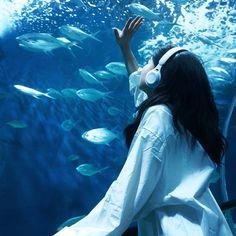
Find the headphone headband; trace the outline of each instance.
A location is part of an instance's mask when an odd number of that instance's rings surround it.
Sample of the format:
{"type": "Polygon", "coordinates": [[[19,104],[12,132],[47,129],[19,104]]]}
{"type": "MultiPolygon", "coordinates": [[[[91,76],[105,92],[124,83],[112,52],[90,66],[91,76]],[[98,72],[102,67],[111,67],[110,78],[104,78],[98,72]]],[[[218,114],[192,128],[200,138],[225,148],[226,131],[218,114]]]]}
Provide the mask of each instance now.
{"type": "Polygon", "coordinates": [[[158,65],[153,69],[159,69],[168,61],[168,59],[176,53],[182,51],[187,51],[187,50],[181,47],[174,47],[176,48],[172,48],[165,53],[161,58],[159,61],[158,65]],[[158,67],[159,65],[159,68],[158,67]]]}
{"type": "Polygon", "coordinates": [[[178,52],[183,51],[187,51],[187,50],[181,47],[174,47],[169,50],[163,55],[159,61],[157,66],[155,68],[148,72],[145,78],[145,81],[148,87],[153,88],[154,88],[159,84],[161,77],[161,69],[162,67],[171,57],[172,56],[178,52]]]}

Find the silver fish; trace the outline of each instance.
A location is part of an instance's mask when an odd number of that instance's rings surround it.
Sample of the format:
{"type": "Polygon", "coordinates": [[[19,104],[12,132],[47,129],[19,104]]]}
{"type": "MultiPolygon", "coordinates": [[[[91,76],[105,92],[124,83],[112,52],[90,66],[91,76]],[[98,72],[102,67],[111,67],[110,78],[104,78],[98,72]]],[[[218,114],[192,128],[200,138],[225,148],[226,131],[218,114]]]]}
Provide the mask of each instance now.
{"type": "Polygon", "coordinates": [[[102,92],[96,89],[90,88],[88,89],[81,89],[76,92],[77,96],[82,99],[88,101],[94,102],[98,100],[103,98],[108,97],[111,92],[102,92]]]}
{"type": "Polygon", "coordinates": [[[73,154],[71,155],[67,158],[71,161],[79,160],[80,158],[81,157],[75,154],[73,154]]]}
{"type": "Polygon", "coordinates": [[[105,88],[103,84],[103,82],[102,82],[97,79],[90,73],[86,70],[84,69],[79,69],[79,73],[82,78],[86,81],[91,84],[99,84],[103,86],[105,88]]]}
{"type": "Polygon", "coordinates": [[[77,48],[81,49],[83,48],[77,45],[77,42],[72,42],[68,39],[64,37],[57,37],[57,39],[66,45],[67,45],[67,47],[70,51],[73,56],[75,57],[75,56],[71,48],[73,46],[77,47],[77,48]]]}
{"type": "Polygon", "coordinates": [[[128,8],[133,14],[142,16],[143,17],[150,20],[159,20],[161,16],[161,14],[157,13],[154,12],[145,6],[139,3],[132,3],[126,6],[128,7],[128,8]]]}
{"type": "Polygon", "coordinates": [[[230,64],[232,63],[236,63],[236,59],[227,57],[223,57],[219,59],[221,60],[219,61],[230,64]]]}
{"type": "Polygon", "coordinates": [[[161,20],[163,21],[158,21],[158,23],[156,25],[159,31],[164,32],[162,33],[166,33],[168,32],[174,27],[181,27],[183,26],[175,22],[165,21],[167,20],[161,20]]]}
{"type": "Polygon", "coordinates": [[[56,98],[52,97],[46,93],[43,93],[34,89],[21,85],[14,85],[15,88],[26,94],[34,97],[38,99],[40,98],[38,97],[45,96],[49,98],[55,99],[56,98]]]}
{"type": "Polygon", "coordinates": [[[77,96],[76,91],[77,93],[77,90],[73,88],[66,88],[62,90],[61,89],[61,93],[62,93],[64,97],[69,98],[73,98],[77,96]]]}
{"type": "Polygon", "coordinates": [[[109,115],[113,116],[117,116],[118,115],[122,112],[121,109],[120,109],[116,107],[113,106],[109,107],[107,111],[108,111],[109,115]]]}
{"type": "Polygon", "coordinates": [[[50,95],[50,96],[55,98],[56,99],[63,97],[62,96],[62,94],[60,92],[53,88],[48,88],[47,90],[47,94],[50,95]]]}
{"type": "Polygon", "coordinates": [[[100,169],[90,164],[83,164],[79,165],[76,169],[80,174],[87,176],[92,176],[98,173],[100,173],[104,170],[108,168],[110,167],[108,167],[100,168],[100,169]]]}
{"type": "Polygon", "coordinates": [[[86,140],[95,144],[104,144],[108,145],[110,142],[116,138],[118,139],[118,135],[114,133],[106,128],[97,128],[95,129],[94,129],[87,131],[82,134],[82,138],[86,140]]]}
{"type": "Polygon", "coordinates": [[[210,69],[215,72],[216,72],[220,75],[224,76],[231,77],[229,73],[224,69],[220,67],[211,67],[210,69]]]}
{"type": "Polygon", "coordinates": [[[52,51],[53,50],[59,48],[66,48],[70,50],[71,52],[71,49],[68,43],[63,42],[52,36],[51,34],[47,33],[29,33],[22,35],[15,38],[19,41],[19,46],[30,51],[37,52],[43,52],[47,54],[53,54],[52,51]]]}
{"type": "Polygon", "coordinates": [[[66,131],[71,131],[75,126],[76,128],[76,124],[77,125],[79,121],[75,121],[71,119],[67,119],[69,120],[64,120],[61,125],[61,128],[66,131]]]}
{"type": "Polygon", "coordinates": [[[6,123],[6,124],[14,128],[23,129],[21,128],[26,128],[27,126],[28,125],[24,122],[19,120],[13,120],[6,123]]]}
{"type": "Polygon", "coordinates": [[[110,79],[115,77],[117,76],[112,73],[107,71],[101,70],[100,71],[96,71],[94,74],[99,78],[104,79],[110,79]]]}
{"type": "Polygon", "coordinates": [[[195,34],[197,38],[205,44],[210,45],[214,45],[220,48],[222,48],[222,45],[221,45],[217,43],[213,40],[212,40],[206,36],[202,35],[204,34],[197,33],[195,34]]]}
{"type": "Polygon", "coordinates": [[[212,32],[204,31],[206,32],[201,32],[201,36],[202,35],[206,37],[211,40],[215,41],[219,39],[219,37],[220,39],[219,34],[212,32]]]}
{"type": "Polygon", "coordinates": [[[234,48],[229,50],[228,49],[227,53],[236,54],[236,48],[234,48]]]}
{"type": "Polygon", "coordinates": [[[121,62],[111,62],[109,63],[104,67],[108,70],[115,74],[120,75],[127,75],[127,70],[125,64],[121,62]]]}
{"type": "Polygon", "coordinates": [[[79,41],[83,41],[85,39],[89,38],[95,40],[99,42],[103,42],[102,41],[94,36],[96,34],[89,34],[76,27],[68,25],[64,25],[60,27],[59,28],[60,32],[65,36],[70,39],[73,40],[79,41]]]}

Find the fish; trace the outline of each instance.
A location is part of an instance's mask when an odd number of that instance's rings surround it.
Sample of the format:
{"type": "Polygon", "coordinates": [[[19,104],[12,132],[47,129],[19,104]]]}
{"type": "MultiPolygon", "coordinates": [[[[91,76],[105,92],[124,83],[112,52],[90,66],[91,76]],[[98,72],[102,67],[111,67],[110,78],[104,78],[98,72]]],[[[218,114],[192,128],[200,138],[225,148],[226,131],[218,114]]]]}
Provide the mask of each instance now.
{"type": "Polygon", "coordinates": [[[39,97],[44,96],[50,98],[55,99],[55,98],[51,96],[46,93],[43,93],[34,89],[21,85],[14,85],[15,88],[22,92],[26,94],[34,97],[35,98],[39,99],[39,97]]]}
{"type": "Polygon", "coordinates": [[[70,50],[71,51],[70,45],[69,45],[61,40],[58,39],[52,36],[51,34],[47,33],[29,33],[16,37],[16,40],[19,41],[19,46],[27,50],[35,52],[44,52],[44,53],[53,55],[52,51],[58,48],[66,48],[70,50]]]}
{"type": "Polygon", "coordinates": [[[122,62],[112,62],[108,63],[105,67],[106,69],[115,74],[124,76],[125,75],[126,77],[127,73],[127,70],[125,64],[122,62]]]}
{"type": "Polygon", "coordinates": [[[207,39],[212,40],[215,41],[220,39],[218,38],[220,38],[218,33],[214,32],[210,32],[206,31],[205,32],[201,32],[201,36],[202,34],[203,36],[209,38],[207,39]]]}
{"type": "Polygon", "coordinates": [[[219,59],[220,61],[228,64],[235,63],[236,63],[236,59],[227,57],[223,57],[219,59]]]}
{"type": "Polygon", "coordinates": [[[212,87],[217,88],[221,88],[221,90],[224,86],[232,84],[233,80],[233,78],[231,77],[225,76],[222,74],[217,75],[219,74],[210,75],[212,74],[208,75],[209,81],[210,82],[212,87]]]}
{"type": "Polygon", "coordinates": [[[58,40],[68,45],[69,46],[74,46],[79,48],[81,49],[83,48],[79,46],[78,47],[77,42],[72,42],[68,39],[64,37],[57,37],[58,40]]]}
{"type": "Polygon", "coordinates": [[[127,4],[128,9],[135,15],[139,15],[145,18],[145,19],[152,20],[158,20],[162,19],[162,18],[161,14],[157,13],[154,12],[147,7],[139,3],[132,3],[128,5],[127,4]]]}
{"type": "Polygon", "coordinates": [[[70,39],[73,40],[81,42],[82,41],[85,39],[89,38],[101,43],[103,42],[99,39],[94,36],[98,33],[93,34],[89,34],[76,27],[69,25],[64,25],[60,27],[59,26],[59,30],[61,34],[70,39]]]}
{"type": "Polygon", "coordinates": [[[76,168],[77,171],[81,174],[85,176],[92,176],[98,173],[100,173],[106,169],[109,168],[108,166],[103,168],[98,168],[93,165],[89,164],[82,164],[77,167],[76,168]]]}
{"type": "Polygon", "coordinates": [[[86,140],[95,144],[104,144],[109,145],[109,143],[115,139],[119,139],[118,135],[111,131],[106,128],[98,128],[94,129],[84,132],[81,137],[86,140]]]}
{"type": "Polygon", "coordinates": [[[108,97],[111,92],[102,92],[96,89],[90,88],[86,89],[81,89],[76,92],[77,96],[82,99],[88,101],[94,102],[98,100],[103,98],[108,97]]]}
{"type": "Polygon", "coordinates": [[[64,97],[68,98],[72,98],[77,97],[77,93],[76,95],[77,90],[73,88],[66,88],[62,90],[61,89],[61,93],[62,93],[64,97]]]}
{"type": "Polygon", "coordinates": [[[84,69],[79,69],[79,73],[82,78],[86,81],[91,84],[99,84],[101,85],[106,89],[103,84],[103,82],[102,82],[97,79],[90,73],[86,70],[84,69]]]}
{"type": "Polygon", "coordinates": [[[229,50],[228,49],[227,53],[236,54],[236,48],[234,48],[229,50]]]}
{"type": "Polygon", "coordinates": [[[23,121],[17,120],[13,120],[6,123],[6,124],[14,128],[23,129],[21,128],[26,128],[27,126],[27,124],[23,121]]]}
{"type": "Polygon", "coordinates": [[[208,76],[210,81],[211,82],[215,85],[219,83],[224,83],[224,85],[227,81],[228,82],[224,77],[220,77],[220,76],[215,75],[213,76],[208,76]]]}
{"type": "Polygon", "coordinates": [[[67,158],[71,161],[79,160],[80,158],[78,155],[74,154],[71,155],[67,158]]]}
{"type": "Polygon", "coordinates": [[[156,27],[158,28],[158,32],[159,31],[166,34],[166,33],[170,33],[169,32],[172,28],[178,26],[176,27],[181,27],[183,26],[175,22],[172,22],[164,20],[162,21],[158,21],[158,24],[157,22],[156,27]]]}
{"type": "Polygon", "coordinates": [[[67,226],[68,227],[74,224],[85,217],[85,215],[81,215],[83,216],[79,216],[71,218],[67,220],[58,227],[57,230],[58,231],[62,230],[63,228],[67,226]]]}
{"type": "Polygon", "coordinates": [[[66,45],[67,45],[67,47],[70,51],[71,54],[75,57],[76,57],[71,48],[73,46],[77,47],[77,48],[81,49],[83,48],[79,46],[78,47],[77,42],[72,42],[68,39],[64,37],[57,37],[57,39],[66,45]]]}
{"type": "Polygon", "coordinates": [[[62,96],[62,94],[58,91],[57,90],[52,88],[48,88],[47,90],[47,94],[55,98],[56,99],[63,97],[62,96]]]}
{"type": "Polygon", "coordinates": [[[107,110],[109,115],[114,116],[119,115],[121,112],[121,110],[116,107],[112,106],[107,109],[109,110],[107,110]]]}
{"type": "Polygon", "coordinates": [[[195,36],[201,41],[205,44],[210,45],[214,45],[220,48],[222,48],[222,45],[221,45],[217,43],[213,40],[212,40],[206,36],[202,35],[204,34],[196,33],[195,36]]]}
{"type": "Polygon", "coordinates": [[[211,67],[210,69],[215,72],[216,72],[220,75],[224,76],[231,77],[229,73],[224,69],[220,67],[211,67]]]}
{"type": "Polygon", "coordinates": [[[97,71],[94,73],[96,77],[97,76],[98,78],[105,79],[110,79],[116,77],[116,75],[110,72],[103,70],[99,70],[101,71],[97,71]]]}
{"type": "Polygon", "coordinates": [[[64,120],[61,125],[61,128],[66,131],[71,131],[78,123],[78,121],[75,121],[71,119],[67,119],[69,120],[64,120]]]}

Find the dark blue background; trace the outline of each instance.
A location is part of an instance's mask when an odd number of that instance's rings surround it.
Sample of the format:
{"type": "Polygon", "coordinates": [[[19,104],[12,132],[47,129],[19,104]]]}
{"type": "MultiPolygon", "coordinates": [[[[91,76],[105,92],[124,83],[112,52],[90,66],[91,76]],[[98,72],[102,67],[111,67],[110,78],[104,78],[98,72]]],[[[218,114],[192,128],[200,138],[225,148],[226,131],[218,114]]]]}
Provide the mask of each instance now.
{"type": "MultiPolygon", "coordinates": [[[[112,98],[93,103],[83,101],[78,98],[52,100],[47,98],[37,99],[18,92],[12,85],[20,84],[46,92],[47,88],[53,88],[59,90],[69,87],[78,89],[92,86],[76,76],[74,72],[80,68],[84,68],[91,72],[104,69],[106,64],[112,61],[122,61],[122,57],[113,35],[112,26],[122,27],[126,19],[131,15],[124,6],[133,1],[125,1],[115,4],[107,0],[105,6],[111,8],[110,12],[104,8],[101,12],[98,8],[89,7],[87,11],[81,8],[77,8],[71,3],[64,2],[64,7],[67,3],[80,17],[72,17],[66,13],[61,17],[52,14],[49,22],[39,21],[33,21],[29,24],[27,17],[18,22],[17,27],[0,39],[0,46],[4,56],[0,62],[0,92],[8,93],[6,97],[0,99],[0,125],[1,129],[0,146],[0,235],[9,236],[17,235],[32,236],[41,236],[52,235],[60,224],[69,218],[88,213],[102,197],[111,183],[117,176],[126,158],[127,152],[122,133],[124,128],[131,120],[134,109],[132,98],[128,92],[127,77],[120,77],[106,84],[112,94],[112,98]],[[73,24],[90,33],[100,31],[96,36],[102,40],[102,44],[89,39],[82,44],[83,49],[72,48],[76,58],[73,58],[67,49],[58,49],[50,56],[43,53],[34,53],[24,50],[18,46],[15,37],[28,32],[49,32],[59,37],[58,27],[64,24],[73,24]],[[99,127],[106,127],[119,133],[119,138],[111,142],[110,146],[93,144],[86,141],[81,138],[82,133],[90,129],[99,127]],[[106,171],[91,177],[82,176],[74,169],[81,163],[91,163],[99,167],[110,166],[106,171]],[[79,120],[79,124],[69,132],[64,131],[60,126],[63,121],[71,118],[79,120]],[[24,129],[14,129],[5,123],[13,119],[23,120],[27,123],[28,127],[24,129]],[[116,106],[124,111],[115,117],[111,117],[107,112],[108,106],[116,106]],[[72,162],[67,158],[72,154],[78,154],[80,159],[72,162]]],[[[234,171],[236,150],[235,148],[236,122],[234,110],[231,121],[228,135],[229,147],[227,152],[226,171],[227,186],[230,199],[235,198],[236,194],[234,179],[235,175],[234,171]]],[[[133,48],[137,49],[141,41],[149,38],[151,24],[147,22],[138,33],[133,42],[133,48]]],[[[220,110],[221,121],[224,122],[230,99],[233,95],[232,89],[224,88],[224,95],[228,100],[220,110]]],[[[218,202],[222,201],[218,184],[213,184],[212,190],[218,202]]],[[[54,13],[61,11],[56,3],[52,1],[51,5],[54,13]]],[[[155,8],[154,1],[142,2],[146,5],[155,8]]],[[[33,15],[40,17],[44,9],[38,9],[33,15]]],[[[162,11],[168,15],[168,9],[161,5],[162,11]]],[[[217,7],[212,3],[209,8],[217,7]]],[[[102,89],[98,85],[93,88],[102,89]]],[[[135,50],[135,55],[140,59],[135,50]]]]}

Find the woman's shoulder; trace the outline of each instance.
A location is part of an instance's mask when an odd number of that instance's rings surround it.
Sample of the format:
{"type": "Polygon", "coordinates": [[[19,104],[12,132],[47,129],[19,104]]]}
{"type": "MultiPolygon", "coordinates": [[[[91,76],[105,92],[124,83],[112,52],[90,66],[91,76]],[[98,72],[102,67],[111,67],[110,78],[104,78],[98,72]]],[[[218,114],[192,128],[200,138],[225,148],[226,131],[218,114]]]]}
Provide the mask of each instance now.
{"type": "Polygon", "coordinates": [[[174,128],[173,124],[172,113],[170,109],[167,105],[162,104],[160,105],[155,105],[148,108],[144,114],[141,123],[142,128],[144,128],[148,130],[156,135],[160,137],[161,136],[164,138],[172,134],[174,134],[174,128]]]}
{"type": "Polygon", "coordinates": [[[143,119],[152,117],[153,118],[156,120],[159,119],[157,120],[161,119],[162,120],[163,118],[172,119],[172,113],[170,109],[167,105],[163,104],[158,104],[160,105],[155,105],[148,108],[144,114],[143,119]]]}
{"type": "Polygon", "coordinates": [[[150,113],[155,113],[161,115],[172,116],[172,113],[170,109],[167,105],[163,104],[157,104],[159,105],[155,105],[148,108],[146,112],[147,114],[150,113]]]}

